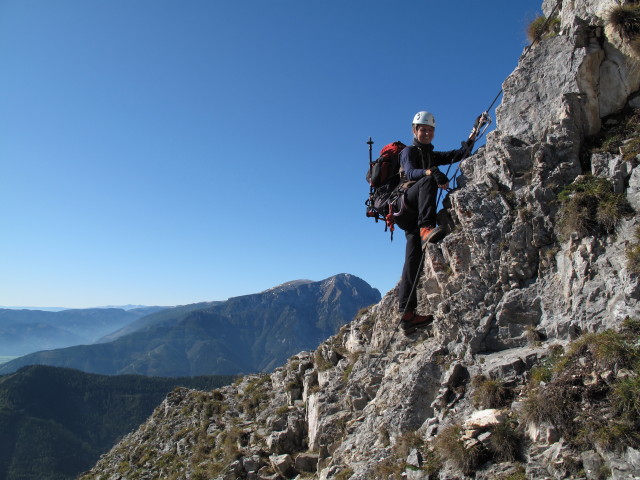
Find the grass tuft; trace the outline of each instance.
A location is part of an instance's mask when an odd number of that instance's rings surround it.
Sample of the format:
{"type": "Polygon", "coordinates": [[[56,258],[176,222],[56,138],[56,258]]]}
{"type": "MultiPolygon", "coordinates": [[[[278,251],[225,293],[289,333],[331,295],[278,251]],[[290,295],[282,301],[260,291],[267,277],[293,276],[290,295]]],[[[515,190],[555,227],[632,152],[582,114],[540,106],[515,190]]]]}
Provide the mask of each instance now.
{"type": "Polygon", "coordinates": [[[511,422],[505,421],[493,427],[491,437],[489,438],[490,450],[495,461],[500,462],[513,462],[518,460],[521,456],[522,437],[511,422]]]}
{"type": "Polygon", "coordinates": [[[523,408],[521,414],[521,418],[524,424],[531,424],[538,425],[549,423],[558,429],[560,432],[572,434],[572,422],[574,410],[573,407],[575,399],[571,398],[569,392],[561,386],[553,383],[531,391],[523,403],[523,408]]]}
{"type": "Polygon", "coordinates": [[[624,334],[609,329],[599,333],[588,333],[583,335],[572,344],[567,353],[564,362],[574,362],[588,354],[594,359],[597,367],[602,370],[617,368],[632,368],[637,362],[639,353],[637,347],[629,343],[628,340],[624,334]]]}
{"type": "Polygon", "coordinates": [[[600,132],[587,140],[591,146],[590,150],[594,153],[607,152],[618,155],[622,155],[623,160],[630,161],[640,154],[640,109],[625,109],[617,114],[607,117],[600,132]]]}
{"type": "Polygon", "coordinates": [[[640,418],[640,376],[635,375],[621,379],[616,384],[612,392],[613,400],[613,406],[616,413],[621,416],[628,416],[636,418],[640,418]]]}
{"type": "Polygon", "coordinates": [[[586,333],[569,346],[564,355],[554,354],[541,366],[537,382],[533,371],[526,392],[520,417],[522,423],[538,425],[549,423],[554,426],[570,445],[582,450],[595,449],[621,452],[626,446],[637,448],[640,444],[640,344],[637,339],[640,332],[640,320],[627,318],[619,331],[607,330],[597,333],[586,333]]]}
{"type": "Polygon", "coordinates": [[[354,473],[353,469],[349,468],[351,467],[346,467],[337,474],[334,478],[337,480],[348,480],[354,473]]]}
{"type": "Polygon", "coordinates": [[[461,439],[462,429],[461,425],[450,425],[440,432],[434,440],[434,447],[437,454],[443,461],[451,463],[453,467],[461,471],[466,474],[470,474],[478,465],[481,457],[481,450],[477,447],[467,448],[463,440],[461,439]]]}
{"type": "Polygon", "coordinates": [[[561,204],[558,214],[557,231],[561,240],[566,241],[575,233],[580,238],[588,236],[613,233],[619,221],[634,212],[623,194],[614,194],[611,182],[605,178],[595,177],[591,175],[585,175],[580,177],[573,183],[564,188],[558,195],[558,200],[561,204]]]}
{"type": "Polygon", "coordinates": [[[636,241],[627,246],[626,250],[627,266],[630,273],[635,274],[640,274],[640,227],[637,227],[635,233],[636,241]]]}
{"type": "MultiPolygon", "coordinates": [[[[383,460],[378,462],[373,470],[374,478],[400,478],[403,471],[407,468],[406,459],[413,448],[424,450],[424,441],[420,435],[414,431],[409,431],[397,438],[392,448],[392,455],[383,460]]],[[[438,463],[433,461],[433,452],[426,451],[428,463],[424,465],[423,470],[428,470],[432,473],[440,469],[438,463]]],[[[388,439],[388,431],[386,435],[388,439]]]]}
{"type": "Polygon", "coordinates": [[[560,20],[558,17],[554,17],[547,22],[547,17],[543,16],[539,16],[530,23],[527,29],[527,38],[531,44],[538,40],[550,38],[559,34],[560,28],[560,20]]]}
{"type": "Polygon", "coordinates": [[[502,381],[498,379],[491,379],[481,375],[472,379],[473,394],[472,396],[474,404],[480,408],[498,408],[505,407],[512,397],[510,389],[506,387],[502,381]]]}
{"type": "Polygon", "coordinates": [[[628,40],[634,40],[640,33],[640,6],[633,4],[629,5],[620,5],[611,9],[606,20],[609,25],[623,37],[628,40]]]}

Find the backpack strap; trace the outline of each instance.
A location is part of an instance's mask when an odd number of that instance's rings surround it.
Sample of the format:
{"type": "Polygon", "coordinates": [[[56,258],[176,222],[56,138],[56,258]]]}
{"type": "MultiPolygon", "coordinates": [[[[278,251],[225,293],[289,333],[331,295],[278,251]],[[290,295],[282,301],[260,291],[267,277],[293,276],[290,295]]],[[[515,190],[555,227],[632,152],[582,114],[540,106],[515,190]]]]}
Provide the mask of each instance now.
{"type": "MultiPolygon", "coordinates": [[[[408,148],[417,149],[420,158],[420,162],[422,169],[427,169],[425,165],[424,156],[422,150],[418,147],[414,145],[407,145],[406,148],[408,148]]],[[[403,168],[401,163],[399,167],[399,171],[402,180],[406,180],[406,176],[403,168]]],[[[398,159],[399,161],[399,156],[398,159]]]]}

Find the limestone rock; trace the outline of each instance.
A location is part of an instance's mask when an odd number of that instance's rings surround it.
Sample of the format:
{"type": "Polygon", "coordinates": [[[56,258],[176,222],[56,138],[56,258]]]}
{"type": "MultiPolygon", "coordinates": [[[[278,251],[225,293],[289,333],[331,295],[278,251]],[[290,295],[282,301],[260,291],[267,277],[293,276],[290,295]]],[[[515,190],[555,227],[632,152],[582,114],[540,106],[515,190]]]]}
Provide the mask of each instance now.
{"type": "Polygon", "coordinates": [[[496,409],[487,409],[475,412],[468,418],[464,421],[463,425],[465,428],[474,429],[476,428],[483,429],[497,425],[503,422],[506,418],[506,412],[496,409]]]}

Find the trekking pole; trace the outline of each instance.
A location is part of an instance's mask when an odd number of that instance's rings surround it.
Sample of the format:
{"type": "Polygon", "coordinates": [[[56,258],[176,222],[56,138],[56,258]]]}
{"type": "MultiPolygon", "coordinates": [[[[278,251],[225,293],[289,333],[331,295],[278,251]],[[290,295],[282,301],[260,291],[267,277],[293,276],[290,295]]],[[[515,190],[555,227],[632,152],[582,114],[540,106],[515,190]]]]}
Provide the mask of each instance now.
{"type": "MultiPolygon", "coordinates": [[[[373,217],[376,223],[378,223],[378,215],[373,207],[374,202],[373,197],[375,192],[375,188],[370,182],[370,188],[369,197],[365,203],[367,207],[366,216],[369,217],[373,217]]],[[[366,143],[369,145],[369,178],[371,179],[373,175],[373,167],[372,150],[372,146],[374,142],[370,136],[369,139],[366,143]]]]}
{"type": "MultiPolygon", "coordinates": [[[[374,363],[372,368],[374,371],[383,355],[384,355],[395,336],[396,333],[408,308],[409,302],[407,302],[403,311],[400,316],[400,320],[396,323],[395,327],[391,336],[382,350],[380,357],[378,357],[374,363]]],[[[422,267],[424,262],[425,255],[425,251],[423,249],[421,258],[413,284],[409,297],[409,300],[413,295],[417,287],[419,277],[422,271],[422,267]]]]}
{"type": "MultiPolygon", "coordinates": [[[[369,168],[369,172],[370,178],[372,175],[373,162],[372,155],[372,147],[374,143],[371,137],[368,138],[370,139],[366,142],[369,146],[369,162],[370,166],[369,168]]],[[[374,188],[371,184],[370,187],[370,193],[373,193],[374,188]]]]}

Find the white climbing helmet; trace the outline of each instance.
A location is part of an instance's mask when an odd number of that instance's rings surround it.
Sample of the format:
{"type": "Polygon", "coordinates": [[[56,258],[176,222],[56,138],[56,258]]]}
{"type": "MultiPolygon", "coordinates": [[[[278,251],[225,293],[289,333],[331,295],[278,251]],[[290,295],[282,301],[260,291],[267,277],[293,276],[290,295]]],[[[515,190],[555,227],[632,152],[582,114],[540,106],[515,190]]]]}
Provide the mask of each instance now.
{"type": "Polygon", "coordinates": [[[413,125],[427,125],[431,126],[435,128],[436,124],[434,116],[429,112],[425,111],[421,111],[416,113],[413,119],[413,125]]]}

